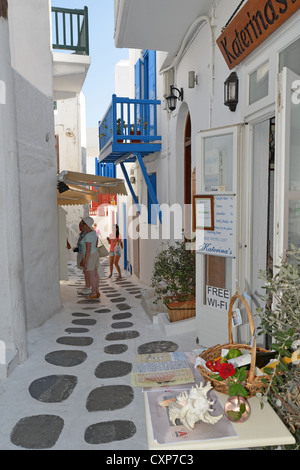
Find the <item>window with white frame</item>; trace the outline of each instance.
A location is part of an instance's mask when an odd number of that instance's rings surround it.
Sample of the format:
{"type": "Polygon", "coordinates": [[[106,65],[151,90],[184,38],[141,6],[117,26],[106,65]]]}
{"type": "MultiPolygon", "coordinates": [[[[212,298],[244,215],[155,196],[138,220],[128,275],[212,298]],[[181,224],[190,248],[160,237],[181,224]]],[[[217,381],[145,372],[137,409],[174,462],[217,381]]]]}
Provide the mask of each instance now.
{"type": "Polygon", "coordinates": [[[269,62],[266,62],[253,72],[249,76],[249,103],[250,105],[268,96],[269,90],[269,62]]]}

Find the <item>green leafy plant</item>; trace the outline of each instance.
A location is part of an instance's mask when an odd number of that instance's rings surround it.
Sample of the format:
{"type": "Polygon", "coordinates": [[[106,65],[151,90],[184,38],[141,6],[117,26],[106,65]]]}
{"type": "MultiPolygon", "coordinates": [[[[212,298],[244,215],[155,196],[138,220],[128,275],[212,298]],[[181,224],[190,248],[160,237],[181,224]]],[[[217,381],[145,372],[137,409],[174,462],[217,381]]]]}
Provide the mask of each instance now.
{"type": "Polygon", "coordinates": [[[119,119],[118,117],[117,122],[117,134],[121,135],[121,130],[124,129],[126,129],[127,126],[124,120],[123,119],[123,124],[120,117],[119,119]]]}
{"type": "Polygon", "coordinates": [[[167,305],[171,302],[184,302],[188,300],[194,300],[195,298],[196,277],[195,254],[194,250],[191,251],[186,249],[186,245],[184,241],[177,241],[174,245],[168,244],[167,248],[159,252],[154,261],[154,267],[152,275],[152,287],[154,287],[156,296],[156,302],[161,299],[167,305]]]}
{"type": "Polygon", "coordinates": [[[298,435],[298,447],[300,440],[300,430],[299,360],[287,364],[286,358],[290,358],[300,339],[300,249],[292,246],[279,266],[275,266],[272,274],[261,271],[259,276],[264,282],[265,295],[261,296],[266,308],[257,310],[261,322],[258,328],[260,335],[264,334],[269,336],[272,342],[271,349],[277,351],[276,366],[272,368],[264,368],[265,373],[269,375],[270,381],[265,381],[266,388],[257,394],[262,406],[269,401],[293,433],[298,435]]]}
{"type": "MultiPolygon", "coordinates": [[[[219,361],[217,368],[218,374],[214,374],[213,377],[215,380],[220,381],[226,380],[227,382],[229,395],[232,397],[238,397],[236,398],[242,397],[246,398],[248,396],[248,392],[242,384],[246,380],[247,376],[247,372],[246,367],[243,367],[235,369],[232,364],[225,362],[219,361]]],[[[239,411],[227,411],[228,415],[235,421],[239,421],[246,410],[246,406],[245,403],[240,403],[239,411]]]]}
{"type": "MultiPolygon", "coordinates": [[[[148,125],[147,121],[143,121],[143,129],[145,130],[147,129],[148,125]]],[[[140,117],[137,122],[137,127],[139,127],[140,129],[141,125],[141,117],[140,117]]]]}

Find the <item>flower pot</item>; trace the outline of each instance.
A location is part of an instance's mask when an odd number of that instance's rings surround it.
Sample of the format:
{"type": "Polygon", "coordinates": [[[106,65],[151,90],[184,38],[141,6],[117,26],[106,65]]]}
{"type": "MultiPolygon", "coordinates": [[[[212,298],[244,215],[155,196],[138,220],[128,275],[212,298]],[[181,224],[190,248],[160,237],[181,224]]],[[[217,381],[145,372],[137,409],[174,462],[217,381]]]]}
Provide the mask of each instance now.
{"type": "MultiPolygon", "coordinates": [[[[142,141],[140,140],[132,140],[131,143],[139,143],[142,141]]],[[[139,130],[137,130],[136,135],[141,135],[141,131],[139,130]]],[[[134,131],[130,131],[130,135],[135,135],[134,131]]]]}
{"type": "MultiPolygon", "coordinates": [[[[117,143],[123,143],[123,139],[117,139],[117,143]]],[[[117,132],[117,135],[121,135],[121,131],[119,129],[117,132]]]]}
{"type": "Polygon", "coordinates": [[[235,423],[241,423],[245,421],[250,417],[251,411],[249,403],[245,397],[239,396],[229,396],[224,406],[224,411],[227,418],[231,421],[235,423]]]}
{"type": "Polygon", "coordinates": [[[181,302],[170,302],[165,306],[167,307],[170,320],[170,322],[182,321],[183,320],[194,317],[196,314],[195,300],[187,300],[189,301],[181,302]]]}

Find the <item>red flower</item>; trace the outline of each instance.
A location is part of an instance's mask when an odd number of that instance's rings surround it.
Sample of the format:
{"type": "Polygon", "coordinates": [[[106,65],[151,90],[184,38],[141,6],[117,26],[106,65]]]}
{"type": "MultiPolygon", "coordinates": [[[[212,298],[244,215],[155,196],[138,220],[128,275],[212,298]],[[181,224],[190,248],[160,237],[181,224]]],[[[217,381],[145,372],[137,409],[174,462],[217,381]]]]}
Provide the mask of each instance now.
{"type": "Polygon", "coordinates": [[[234,375],[236,371],[232,364],[228,363],[223,363],[222,365],[221,363],[218,371],[220,376],[224,379],[226,379],[234,375]]]}

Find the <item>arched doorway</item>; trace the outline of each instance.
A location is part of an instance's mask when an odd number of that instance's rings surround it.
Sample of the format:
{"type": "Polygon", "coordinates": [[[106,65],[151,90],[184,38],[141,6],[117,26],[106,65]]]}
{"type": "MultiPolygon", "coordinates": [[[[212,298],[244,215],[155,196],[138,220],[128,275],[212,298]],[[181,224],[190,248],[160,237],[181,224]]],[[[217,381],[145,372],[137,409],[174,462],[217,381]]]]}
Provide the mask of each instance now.
{"type": "Polygon", "coordinates": [[[191,130],[191,120],[189,112],[186,118],[184,134],[184,199],[185,211],[184,209],[185,217],[185,235],[187,239],[191,239],[194,226],[193,228],[192,213],[193,197],[196,193],[196,168],[192,169],[192,163],[191,130]]]}

